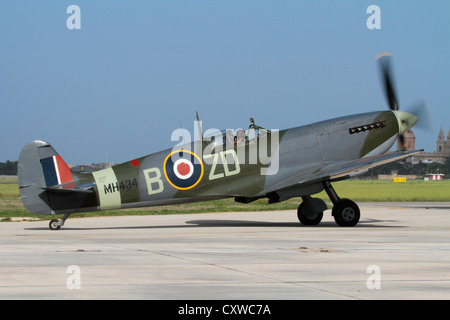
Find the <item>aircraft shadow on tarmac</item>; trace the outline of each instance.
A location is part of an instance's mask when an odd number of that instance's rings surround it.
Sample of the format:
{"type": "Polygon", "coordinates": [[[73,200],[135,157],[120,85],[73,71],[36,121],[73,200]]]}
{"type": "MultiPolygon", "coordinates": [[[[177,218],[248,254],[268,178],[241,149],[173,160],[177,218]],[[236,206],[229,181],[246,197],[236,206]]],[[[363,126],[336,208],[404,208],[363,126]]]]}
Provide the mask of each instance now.
{"type": "MultiPolygon", "coordinates": [[[[235,220],[214,220],[194,220],[188,221],[185,223],[194,225],[197,227],[280,227],[303,228],[342,228],[333,221],[326,222],[322,222],[318,225],[314,226],[307,226],[303,225],[298,222],[277,222],[257,221],[235,220]]],[[[378,224],[381,223],[386,222],[386,221],[374,219],[367,219],[367,220],[359,222],[358,226],[352,228],[378,228],[395,227],[378,224]]]]}
{"type": "MultiPolygon", "coordinates": [[[[280,228],[278,227],[293,228],[347,228],[338,226],[334,221],[324,222],[316,226],[305,226],[297,222],[274,222],[260,221],[238,220],[228,220],[212,219],[204,220],[201,219],[195,220],[186,221],[185,224],[173,225],[162,225],[128,226],[110,227],[106,226],[102,227],[96,227],[88,228],[90,227],[77,228],[66,226],[55,232],[60,232],[66,230],[123,230],[130,229],[128,230],[137,229],[165,229],[188,228],[209,228],[232,227],[240,228],[255,227],[280,228]]],[[[405,228],[408,226],[401,226],[385,225],[391,221],[372,219],[360,220],[359,225],[348,229],[380,228],[405,228]]],[[[48,227],[37,227],[35,228],[25,228],[25,230],[48,230],[48,227]]]]}

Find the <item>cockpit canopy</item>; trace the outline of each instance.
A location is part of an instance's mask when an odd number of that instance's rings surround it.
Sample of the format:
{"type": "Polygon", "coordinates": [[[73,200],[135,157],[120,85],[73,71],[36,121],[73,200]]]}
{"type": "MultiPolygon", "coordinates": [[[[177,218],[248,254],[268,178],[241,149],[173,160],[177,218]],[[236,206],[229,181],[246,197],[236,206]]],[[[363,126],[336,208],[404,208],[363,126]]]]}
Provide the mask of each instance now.
{"type": "Polygon", "coordinates": [[[272,133],[268,129],[255,125],[253,118],[249,118],[251,123],[247,130],[241,129],[241,128],[233,130],[234,129],[221,130],[211,129],[206,131],[203,137],[203,141],[214,141],[216,146],[224,145],[228,147],[245,145],[251,143],[256,143],[258,139],[266,135],[272,133]]]}

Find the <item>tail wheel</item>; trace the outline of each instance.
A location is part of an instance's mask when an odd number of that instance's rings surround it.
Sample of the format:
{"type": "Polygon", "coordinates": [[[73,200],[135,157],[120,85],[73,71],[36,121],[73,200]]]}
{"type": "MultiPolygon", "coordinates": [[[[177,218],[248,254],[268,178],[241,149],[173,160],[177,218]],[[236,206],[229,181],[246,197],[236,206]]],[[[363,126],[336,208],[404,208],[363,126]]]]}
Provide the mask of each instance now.
{"type": "Polygon", "coordinates": [[[321,221],[323,217],[323,212],[315,213],[309,213],[305,212],[305,205],[303,201],[299,206],[298,208],[297,215],[300,222],[304,225],[318,225],[321,221]]]}
{"type": "Polygon", "coordinates": [[[65,213],[61,220],[56,219],[52,219],[49,224],[49,228],[52,230],[58,230],[64,225],[66,220],[68,219],[71,214],[72,213],[65,213]]]}
{"type": "Polygon", "coordinates": [[[336,223],[340,226],[355,226],[359,222],[360,216],[360,212],[359,208],[356,203],[348,199],[340,199],[342,200],[333,207],[332,214],[334,218],[336,223]]]}
{"type": "Polygon", "coordinates": [[[52,219],[49,224],[49,228],[52,230],[59,230],[61,226],[58,219],[52,219]]]}

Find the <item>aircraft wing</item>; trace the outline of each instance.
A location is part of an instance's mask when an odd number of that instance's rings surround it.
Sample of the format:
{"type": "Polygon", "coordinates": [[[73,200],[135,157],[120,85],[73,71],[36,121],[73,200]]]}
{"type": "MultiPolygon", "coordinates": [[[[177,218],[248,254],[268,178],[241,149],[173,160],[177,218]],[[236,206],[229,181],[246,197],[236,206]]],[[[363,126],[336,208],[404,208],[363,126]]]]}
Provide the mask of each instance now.
{"type": "Polygon", "coordinates": [[[264,193],[274,192],[274,191],[299,188],[303,185],[313,184],[325,180],[338,180],[338,179],[351,176],[351,174],[367,170],[371,168],[375,167],[398,160],[423,152],[423,150],[415,150],[413,151],[402,151],[390,153],[347,161],[339,161],[325,164],[300,173],[292,175],[268,189],[265,190],[264,193]]]}
{"type": "Polygon", "coordinates": [[[416,150],[412,151],[404,151],[389,153],[381,155],[364,158],[350,161],[337,162],[323,167],[314,173],[321,179],[327,177],[332,180],[347,176],[353,173],[365,170],[385,164],[398,160],[423,152],[423,150],[416,150]]]}

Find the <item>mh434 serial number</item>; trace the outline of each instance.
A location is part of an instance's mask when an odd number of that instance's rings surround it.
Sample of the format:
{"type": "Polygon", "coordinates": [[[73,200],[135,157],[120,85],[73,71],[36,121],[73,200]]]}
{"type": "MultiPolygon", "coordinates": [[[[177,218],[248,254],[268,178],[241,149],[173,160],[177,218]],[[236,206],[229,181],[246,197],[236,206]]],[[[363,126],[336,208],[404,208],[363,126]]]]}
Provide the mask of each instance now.
{"type": "Polygon", "coordinates": [[[127,179],[123,181],[118,181],[114,183],[109,183],[108,185],[104,185],[104,193],[106,194],[115,192],[120,191],[128,191],[132,189],[133,188],[137,188],[138,186],[137,180],[135,177],[133,180],[127,179]]]}

